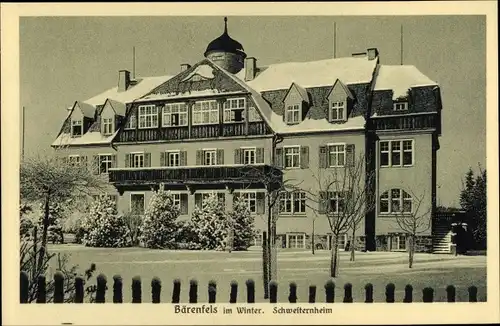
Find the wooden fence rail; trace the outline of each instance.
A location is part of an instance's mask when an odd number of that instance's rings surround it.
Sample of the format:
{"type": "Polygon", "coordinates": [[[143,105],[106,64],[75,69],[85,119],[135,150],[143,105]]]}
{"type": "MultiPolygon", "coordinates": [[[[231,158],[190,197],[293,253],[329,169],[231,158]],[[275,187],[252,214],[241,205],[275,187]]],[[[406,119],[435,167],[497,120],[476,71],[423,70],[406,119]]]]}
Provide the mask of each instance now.
{"type": "MultiPolygon", "coordinates": [[[[54,276],[53,303],[64,303],[64,276],[58,271],[54,276]]],[[[106,303],[107,279],[105,275],[101,274],[97,276],[95,299],[95,303],[106,303]]],[[[113,279],[112,298],[113,303],[123,303],[123,281],[120,275],[115,275],[113,279]]],[[[20,303],[29,303],[30,280],[27,273],[22,272],[20,276],[20,303]]],[[[37,280],[35,300],[36,303],[47,303],[47,297],[46,280],[45,276],[39,276],[37,280]]],[[[136,276],[132,280],[131,290],[132,294],[132,303],[142,303],[142,282],[140,277],[136,276]]],[[[152,303],[161,303],[161,295],[162,283],[159,278],[154,277],[151,282],[151,293],[152,303]]],[[[76,276],[75,287],[74,303],[84,303],[84,279],[76,276]]],[[[324,302],[333,303],[335,299],[335,283],[330,279],[324,286],[324,302]]],[[[255,282],[250,278],[246,283],[246,303],[255,303],[255,282]]],[[[198,281],[193,279],[189,283],[189,303],[198,303],[198,281]]],[[[211,280],[208,284],[208,303],[217,303],[217,283],[211,280]]],[[[278,283],[272,280],[269,284],[269,303],[278,303],[278,283]]],[[[385,303],[395,303],[395,286],[392,282],[385,286],[385,303]]],[[[181,281],[176,279],[173,284],[171,303],[180,303],[181,281]]],[[[345,283],[344,288],[343,303],[353,303],[353,288],[351,283],[345,283]]],[[[425,304],[434,302],[434,288],[427,287],[422,290],[422,300],[425,304]]],[[[235,280],[230,283],[229,303],[236,303],[238,295],[238,284],[235,280]]],[[[296,282],[290,282],[289,287],[288,303],[297,303],[297,286],[296,282]]],[[[412,303],[414,299],[414,288],[410,285],[405,285],[403,303],[412,303]]],[[[364,286],[365,294],[365,303],[373,303],[373,285],[369,283],[364,286]]],[[[447,302],[452,303],[456,301],[456,288],[452,285],[446,286],[447,302]]],[[[316,285],[309,285],[308,303],[322,302],[316,299],[317,289],[316,285]]],[[[468,302],[477,302],[478,288],[471,285],[468,289],[468,302]]],[[[219,298],[219,302],[225,302],[223,298],[219,298]]]]}

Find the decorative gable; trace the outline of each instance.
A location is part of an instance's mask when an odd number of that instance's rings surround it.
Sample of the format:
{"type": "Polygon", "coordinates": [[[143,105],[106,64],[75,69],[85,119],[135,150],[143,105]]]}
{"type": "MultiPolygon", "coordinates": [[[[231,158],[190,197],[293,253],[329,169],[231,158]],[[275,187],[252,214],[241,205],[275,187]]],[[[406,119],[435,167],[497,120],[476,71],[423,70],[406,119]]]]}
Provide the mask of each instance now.
{"type": "Polygon", "coordinates": [[[192,81],[199,81],[203,80],[212,79],[215,77],[214,74],[214,70],[211,66],[204,64],[206,65],[201,65],[197,67],[186,76],[181,82],[192,81]]]}
{"type": "Polygon", "coordinates": [[[354,97],[348,87],[338,79],[337,79],[331,89],[327,96],[328,102],[328,120],[331,122],[343,122],[347,121],[348,115],[351,108],[354,97]]]}
{"type": "Polygon", "coordinates": [[[306,90],[302,87],[296,83],[292,83],[292,84],[285,95],[283,99],[284,107],[284,111],[283,118],[286,124],[295,124],[299,123],[304,119],[307,114],[307,111],[309,107],[309,96],[306,90]]]}

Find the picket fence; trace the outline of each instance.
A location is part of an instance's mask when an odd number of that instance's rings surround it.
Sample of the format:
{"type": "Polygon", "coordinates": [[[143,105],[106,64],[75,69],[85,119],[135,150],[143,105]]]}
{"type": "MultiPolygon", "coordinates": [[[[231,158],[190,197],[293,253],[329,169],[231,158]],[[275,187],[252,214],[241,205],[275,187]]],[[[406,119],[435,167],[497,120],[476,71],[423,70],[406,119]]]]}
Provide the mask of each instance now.
{"type": "MultiPolygon", "coordinates": [[[[64,275],[59,272],[54,274],[54,284],[53,303],[64,303],[64,275]]],[[[97,278],[95,297],[95,303],[105,303],[105,296],[107,288],[107,277],[101,273],[97,278]]],[[[114,275],[113,280],[113,303],[123,303],[123,281],[120,275],[114,275]]],[[[20,280],[20,303],[28,303],[29,289],[29,278],[27,273],[21,271],[20,280]]],[[[46,289],[46,276],[39,276],[37,282],[36,303],[46,303],[47,298],[46,289]]],[[[132,280],[132,303],[142,303],[142,283],[140,277],[136,276],[132,280]]],[[[152,303],[161,303],[161,280],[156,277],[151,280],[151,289],[152,303]]],[[[76,276],[74,303],[84,303],[84,279],[76,276]]],[[[333,303],[335,296],[335,283],[330,279],[324,286],[325,303],[333,303]]],[[[255,303],[255,281],[250,279],[245,282],[246,288],[246,303],[255,303]]],[[[189,303],[198,303],[198,284],[197,280],[191,280],[189,286],[189,303]]],[[[385,286],[385,303],[395,303],[395,286],[392,282],[385,286]]],[[[176,279],[173,284],[171,303],[180,303],[181,281],[176,279]]],[[[278,303],[278,284],[272,280],[269,285],[269,303],[278,303]]],[[[208,286],[208,303],[216,303],[217,285],[215,281],[209,281],[208,286]]],[[[427,287],[422,290],[422,300],[425,304],[434,302],[434,288],[427,287]]],[[[353,303],[352,283],[345,283],[344,290],[343,303],[353,303]]],[[[235,280],[230,283],[229,303],[237,303],[238,284],[235,280]]],[[[289,289],[288,303],[297,303],[297,284],[291,281],[289,289]]],[[[364,286],[365,294],[365,303],[373,303],[373,285],[369,283],[364,286]]],[[[403,303],[413,303],[413,289],[412,285],[406,285],[403,303]]],[[[446,287],[447,297],[447,302],[455,302],[456,296],[456,288],[452,284],[446,287]]],[[[478,290],[476,286],[469,286],[468,291],[468,302],[477,302],[477,296],[478,290]]],[[[317,289],[315,285],[310,285],[309,290],[308,303],[316,303],[317,289]]]]}

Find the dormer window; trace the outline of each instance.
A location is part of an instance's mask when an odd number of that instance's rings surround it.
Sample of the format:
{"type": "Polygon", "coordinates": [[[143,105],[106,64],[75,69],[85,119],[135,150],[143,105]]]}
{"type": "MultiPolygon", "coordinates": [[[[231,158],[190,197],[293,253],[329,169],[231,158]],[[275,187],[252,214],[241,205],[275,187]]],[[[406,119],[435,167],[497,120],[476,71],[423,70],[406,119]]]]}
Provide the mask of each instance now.
{"type": "Polygon", "coordinates": [[[330,111],[330,121],[333,122],[345,121],[346,119],[347,114],[346,109],[346,102],[344,101],[340,101],[336,102],[332,102],[331,104],[330,111]]]}
{"type": "Polygon", "coordinates": [[[83,133],[83,131],[82,120],[72,120],[71,123],[71,136],[74,137],[81,137],[83,133]]]}
{"type": "Polygon", "coordinates": [[[301,105],[297,104],[293,105],[288,105],[286,108],[286,123],[289,124],[296,124],[300,122],[301,121],[300,117],[302,116],[301,111],[301,105]]]}
{"type": "Polygon", "coordinates": [[[199,101],[194,104],[193,109],[193,125],[214,124],[219,123],[219,109],[217,101],[212,100],[210,101],[199,101]]]}
{"type": "Polygon", "coordinates": [[[166,104],[163,108],[163,114],[162,125],[163,127],[180,126],[188,126],[188,106],[184,103],[173,103],[171,104],[166,104]]]}
{"type": "Polygon", "coordinates": [[[113,134],[114,130],[113,118],[102,118],[101,125],[102,134],[105,135],[109,135],[113,134]]]}
{"type": "Polygon", "coordinates": [[[244,115],[246,104],[245,98],[236,98],[234,99],[228,99],[224,104],[224,121],[225,123],[236,122],[243,122],[244,120],[244,115]]]}
{"type": "Polygon", "coordinates": [[[130,115],[125,126],[125,129],[135,129],[137,124],[136,114],[135,113],[130,115]]]}
{"type": "Polygon", "coordinates": [[[158,111],[156,106],[154,105],[142,105],[144,106],[139,106],[138,111],[139,109],[139,128],[142,129],[150,128],[154,128],[158,127],[158,111]]]}
{"type": "Polygon", "coordinates": [[[399,103],[394,103],[393,109],[395,110],[393,111],[407,111],[408,109],[408,103],[406,102],[397,102],[399,103]]]}

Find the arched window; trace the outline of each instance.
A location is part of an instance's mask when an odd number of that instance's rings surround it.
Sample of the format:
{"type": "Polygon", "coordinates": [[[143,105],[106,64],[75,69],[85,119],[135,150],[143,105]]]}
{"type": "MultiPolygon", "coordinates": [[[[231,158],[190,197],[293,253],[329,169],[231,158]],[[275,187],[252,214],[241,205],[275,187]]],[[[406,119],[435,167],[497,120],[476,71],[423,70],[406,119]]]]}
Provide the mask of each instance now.
{"type": "Polygon", "coordinates": [[[386,191],[380,195],[379,208],[380,213],[401,213],[399,212],[407,213],[411,213],[413,208],[412,198],[410,194],[403,190],[395,188],[390,190],[386,191]]]}

